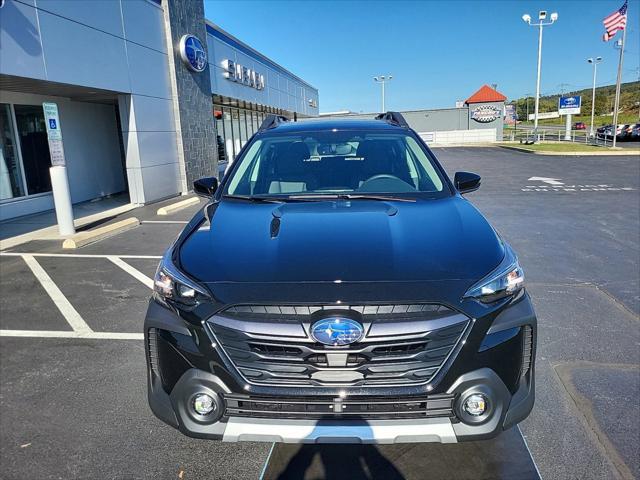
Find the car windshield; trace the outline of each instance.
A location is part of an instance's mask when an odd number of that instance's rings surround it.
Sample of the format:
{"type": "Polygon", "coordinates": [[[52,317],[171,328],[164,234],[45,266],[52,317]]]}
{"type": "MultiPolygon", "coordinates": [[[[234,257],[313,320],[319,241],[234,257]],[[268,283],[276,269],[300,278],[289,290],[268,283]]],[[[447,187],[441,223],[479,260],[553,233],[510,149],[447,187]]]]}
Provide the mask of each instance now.
{"type": "Polygon", "coordinates": [[[449,195],[449,190],[429,152],[412,135],[402,132],[389,133],[356,131],[312,131],[314,132],[273,133],[256,137],[233,170],[224,194],[228,196],[260,198],[270,197],[287,198],[317,197],[321,195],[332,196],[346,196],[350,198],[381,196],[412,197],[439,197],[449,195]]]}

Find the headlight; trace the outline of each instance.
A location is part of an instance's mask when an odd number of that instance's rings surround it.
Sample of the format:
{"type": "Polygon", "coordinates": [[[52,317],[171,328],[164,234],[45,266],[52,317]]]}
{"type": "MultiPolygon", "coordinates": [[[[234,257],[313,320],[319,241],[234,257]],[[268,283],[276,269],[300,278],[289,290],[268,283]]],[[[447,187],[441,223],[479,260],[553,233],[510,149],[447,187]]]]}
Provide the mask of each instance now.
{"type": "Polygon", "coordinates": [[[499,266],[486,277],[472,286],[463,297],[468,298],[474,298],[484,303],[490,303],[513,295],[519,291],[524,287],[524,273],[518,262],[516,254],[505,244],[505,257],[499,266]]]}
{"type": "Polygon", "coordinates": [[[189,305],[195,305],[199,297],[203,296],[208,298],[210,295],[204,288],[189,278],[179,270],[173,263],[171,257],[171,249],[169,249],[163,257],[157,269],[154,279],[154,291],[161,299],[174,301],[189,305]]]}

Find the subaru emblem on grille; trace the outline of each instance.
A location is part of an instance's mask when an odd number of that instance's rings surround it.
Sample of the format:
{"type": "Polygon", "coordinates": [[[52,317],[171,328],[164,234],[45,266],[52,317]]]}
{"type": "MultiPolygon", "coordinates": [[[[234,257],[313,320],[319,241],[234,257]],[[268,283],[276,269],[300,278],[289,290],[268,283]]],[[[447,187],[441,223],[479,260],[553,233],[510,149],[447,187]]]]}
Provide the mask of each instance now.
{"type": "Polygon", "coordinates": [[[362,339],[364,332],[363,326],[358,322],[349,318],[339,317],[332,317],[320,320],[313,324],[311,328],[311,335],[314,340],[325,345],[336,346],[348,345],[357,342],[362,339]]]}

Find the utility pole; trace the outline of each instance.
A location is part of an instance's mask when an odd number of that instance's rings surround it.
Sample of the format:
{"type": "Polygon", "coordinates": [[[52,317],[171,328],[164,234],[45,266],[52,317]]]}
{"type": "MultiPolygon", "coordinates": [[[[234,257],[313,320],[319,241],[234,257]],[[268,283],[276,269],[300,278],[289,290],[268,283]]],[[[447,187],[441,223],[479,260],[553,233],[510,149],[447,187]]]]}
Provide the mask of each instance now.
{"type": "Polygon", "coordinates": [[[612,145],[615,149],[616,145],[618,116],[620,94],[622,73],[624,55],[624,51],[626,36],[627,26],[623,29],[623,33],[622,40],[618,44],[620,52],[619,57],[619,62],[617,76],[616,90],[614,107],[613,122],[613,138],[612,145]]]}

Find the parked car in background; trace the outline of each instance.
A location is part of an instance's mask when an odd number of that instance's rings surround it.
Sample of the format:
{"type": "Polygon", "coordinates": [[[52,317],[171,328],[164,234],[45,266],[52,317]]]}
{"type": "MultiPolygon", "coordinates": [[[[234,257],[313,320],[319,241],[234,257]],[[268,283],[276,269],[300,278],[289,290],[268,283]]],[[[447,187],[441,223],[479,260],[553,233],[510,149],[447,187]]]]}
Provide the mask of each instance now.
{"type": "Polygon", "coordinates": [[[587,127],[585,123],[583,122],[575,122],[573,128],[575,130],[586,130],[587,127]]]}
{"type": "Polygon", "coordinates": [[[631,140],[634,141],[640,141],[640,123],[636,123],[633,127],[631,131],[631,140]]]}
{"type": "Polygon", "coordinates": [[[640,124],[628,124],[630,125],[625,125],[621,130],[620,135],[619,133],[621,139],[630,141],[633,140],[633,131],[635,127],[637,132],[637,126],[640,125],[640,124]]]}
{"type": "Polygon", "coordinates": [[[613,138],[613,125],[606,125],[597,129],[597,137],[601,139],[608,140],[609,140],[613,138]]]}
{"type": "Polygon", "coordinates": [[[627,136],[627,128],[631,126],[628,124],[619,124],[616,129],[616,136],[618,140],[625,140],[627,136]]]}
{"type": "Polygon", "coordinates": [[[613,125],[608,125],[601,127],[597,129],[597,137],[608,140],[612,140],[615,131],[616,140],[620,141],[631,140],[632,138],[631,133],[632,135],[633,127],[638,124],[620,124],[615,127],[615,129],[613,125]]]}

